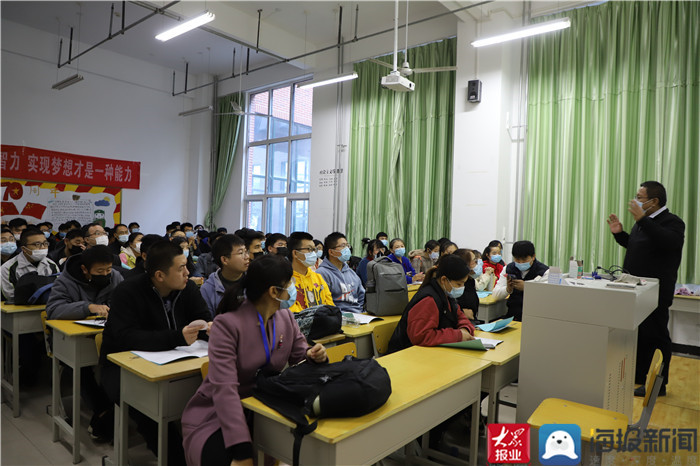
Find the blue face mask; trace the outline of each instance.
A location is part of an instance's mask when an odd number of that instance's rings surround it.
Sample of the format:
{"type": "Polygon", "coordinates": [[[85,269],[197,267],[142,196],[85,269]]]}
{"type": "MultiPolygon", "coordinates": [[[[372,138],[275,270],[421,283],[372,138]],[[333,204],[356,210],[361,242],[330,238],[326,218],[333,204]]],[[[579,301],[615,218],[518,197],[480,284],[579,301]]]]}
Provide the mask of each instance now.
{"type": "Polygon", "coordinates": [[[187,259],[189,257],[189,253],[190,253],[189,249],[185,249],[184,248],[183,253],[187,259]]]}
{"type": "Polygon", "coordinates": [[[474,273],[474,276],[477,277],[481,276],[483,272],[483,261],[482,259],[478,259],[477,265],[472,269],[474,273]]]}
{"type": "Polygon", "coordinates": [[[3,254],[8,255],[12,254],[17,250],[17,246],[15,242],[5,242],[7,243],[2,243],[1,248],[2,255],[3,254]]]}
{"type": "Polygon", "coordinates": [[[491,255],[491,261],[495,264],[499,263],[502,259],[502,256],[499,254],[494,254],[496,255],[491,255]]]}
{"type": "MultiPolygon", "coordinates": [[[[276,298],[280,303],[280,309],[288,309],[296,302],[297,292],[296,288],[294,283],[291,283],[289,287],[285,289],[289,295],[289,299],[283,300],[276,298]]],[[[276,287],[279,289],[283,289],[282,287],[276,287]]]]}
{"type": "Polygon", "coordinates": [[[46,232],[43,232],[45,237],[46,237],[47,240],[50,236],[52,234],[48,231],[45,231],[46,232]]]}
{"type": "Polygon", "coordinates": [[[350,247],[345,247],[341,252],[341,256],[337,258],[342,262],[348,262],[351,257],[351,252],[349,248],[350,247]]]}
{"type": "Polygon", "coordinates": [[[304,253],[305,259],[301,262],[308,267],[312,267],[316,263],[317,257],[315,250],[314,252],[304,253]]]}
{"type": "Polygon", "coordinates": [[[529,262],[522,263],[516,262],[514,262],[515,266],[521,271],[524,272],[530,269],[531,267],[531,263],[529,262]]]}
{"type": "Polygon", "coordinates": [[[453,287],[448,293],[447,291],[448,296],[453,297],[451,298],[457,299],[462,296],[465,288],[464,286],[462,287],[453,287]]]}
{"type": "Polygon", "coordinates": [[[316,253],[317,259],[322,259],[323,253],[323,251],[321,250],[317,250],[316,253]]]}
{"type": "Polygon", "coordinates": [[[437,261],[439,257],[439,253],[437,252],[431,252],[429,255],[430,259],[434,261],[437,261]]]}
{"type": "Polygon", "coordinates": [[[385,239],[381,239],[383,240],[380,240],[385,247],[388,247],[388,241],[385,239]]]}
{"type": "Polygon", "coordinates": [[[125,235],[119,235],[118,237],[118,241],[123,244],[128,242],[129,235],[123,234],[125,235]]]}
{"type": "Polygon", "coordinates": [[[140,229],[138,228],[133,228],[131,231],[131,233],[136,233],[140,232],[140,229]]]}
{"type": "Polygon", "coordinates": [[[265,240],[262,240],[261,243],[261,247],[263,250],[264,252],[265,248],[265,242],[266,244],[265,240]]]}
{"type": "Polygon", "coordinates": [[[192,238],[194,235],[195,234],[194,231],[190,231],[192,230],[185,232],[187,238],[192,238]]]}
{"type": "Polygon", "coordinates": [[[394,252],[395,256],[398,257],[402,257],[405,255],[406,249],[404,248],[396,248],[394,252]]]}
{"type": "Polygon", "coordinates": [[[58,235],[61,239],[65,238],[67,233],[65,232],[59,232],[58,235]]]}

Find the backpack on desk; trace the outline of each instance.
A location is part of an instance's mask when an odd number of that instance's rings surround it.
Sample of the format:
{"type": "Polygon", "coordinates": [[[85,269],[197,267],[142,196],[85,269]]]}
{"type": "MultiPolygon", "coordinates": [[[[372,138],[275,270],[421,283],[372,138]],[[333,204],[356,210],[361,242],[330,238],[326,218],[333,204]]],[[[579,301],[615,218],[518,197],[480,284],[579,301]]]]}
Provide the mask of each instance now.
{"type": "Polygon", "coordinates": [[[408,303],[408,291],[405,272],[402,265],[397,263],[386,257],[380,257],[368,263],[367,268],[367,282],[365,298],[366,311],[378,316],[395,315],[401,315],[408,303]]]}
{"type": "Polygon", "coordinates": [[[307,341],[310,341],[330,335],[340,333],[342,324],[342,315],[340,309],[334,306],[328,305],[320,305],[307,308],[297,313],[293,313],[295,319],[302,333],[306,337],[307,341]]]}
{"type": "Polygon", "coordinates": [[[23,275],[16,281],[15,290],[14,302],[19,305],[46,304],[49,298],[51,289],[55,281],[60,274],[55,274],[46,276],[40,275],[35,271],[23,275]]]}
{"type": "Polygon", "coordinates": [[[387,371],[373,359],[357,359],[347,355],[342,361],[333,364],[304,362],[288,368],[276,375],[267,376],[259,371],[254,392],[254,396],[262,402],[296,423],[294,431],[293,466],[298,466],[300,449],[303,436],[314,431],[317,426],[317,420],[310,424],[306,416],[314,416],[314,402],[318,396],[320,411],[317,418],[342,417],[358,417],[376,410],[386,402],[391,393],[391,382],[387,371]]]}

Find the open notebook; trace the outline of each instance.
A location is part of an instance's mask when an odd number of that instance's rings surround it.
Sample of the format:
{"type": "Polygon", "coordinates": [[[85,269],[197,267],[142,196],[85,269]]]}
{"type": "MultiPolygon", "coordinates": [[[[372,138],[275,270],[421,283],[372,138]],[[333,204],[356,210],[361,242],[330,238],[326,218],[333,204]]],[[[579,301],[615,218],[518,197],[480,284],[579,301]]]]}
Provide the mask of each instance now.
{"type": "Polygon", "coordinates": [[[454,348],[484,350],[493,349],[499,344],[503,342],[503,340],[490,339],[484,338],[476,338],[473,340],[451,343],[445,343],[438,346],[452,347],[454,348]]]}
{"type": "Polygon", "coordinates": [[[73,322],[75,323],[96,328],[104,328],[106,323],[106,319],[102,318],[103,319],[95,319],[77,320],[73,322]]]}
{"type": "Polygon", "coordinates": [[[344,319],[357,324],[367,324],[374,321],[379,321],[384,320],[380,317],[369,315],[361,314],[349,312],[343,312],[342,315],[344,319]]]}
{"type": "Polygon", "coordinates": [[[153,363],[160,365],[182,359],[195,357],[198,358],[204,357],[208,355],[208,341],[196,340],[191,346],[178,346],[172,350],[155,352],[145,351],[130,351],[134,354],[153,363]]]}
{"type": "Polygon", "coordinates": [[[513,320],[513,316],[509,318],[500,320],[493,322],[482,324],[477,325],[476,327],[481,330],[487,332],[498,332],[509,326],[513,320]]]}

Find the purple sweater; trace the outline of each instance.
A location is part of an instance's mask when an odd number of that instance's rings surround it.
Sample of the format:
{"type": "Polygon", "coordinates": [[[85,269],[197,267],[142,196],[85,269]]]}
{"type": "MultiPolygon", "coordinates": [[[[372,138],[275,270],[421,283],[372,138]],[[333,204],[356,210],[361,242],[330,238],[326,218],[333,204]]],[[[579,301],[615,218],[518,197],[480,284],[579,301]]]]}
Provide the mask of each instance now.
{"type": "MultiPolygon", "coordinates": [[[[248,429],[240,400],[252,394],[257,370],[266,363],[266,358],[257,311],[253,304],[246,300],[238,310],[227,312],[216,317],[210,332],[209,345],[209,373],[185,408],[182,418],[183,440],[187,464],[193,466],[200,466],[203,446],[211,435],[221,427],[226,448],[244,442],[251,442],[251,435],[248,429]]],[[[272,320],[276,328],[276,340],[273,345],[270,367],[280,372],[287,363],[294,364],[305,358],[309,346],[290,311],[283,309],[276,312],[267,325],[268,342],[272,339],[272,320]]]]}

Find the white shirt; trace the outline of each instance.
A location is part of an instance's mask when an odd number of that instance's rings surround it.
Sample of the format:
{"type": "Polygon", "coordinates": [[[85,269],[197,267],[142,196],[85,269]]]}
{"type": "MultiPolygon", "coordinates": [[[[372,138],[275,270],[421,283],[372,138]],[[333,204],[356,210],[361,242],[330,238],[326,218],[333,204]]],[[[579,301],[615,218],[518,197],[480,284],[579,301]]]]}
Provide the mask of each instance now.
{"type": "MultiPolygon", "coordinates": [[[[506,267],[504,267],[492,293],[493,297],[497,300],[501,300],[505,299],[510,295],[507,291],[507,278],[506,267]]],[[[528,280],[533,282],[544,281],[548,280],[548,274],[549,270],[547,270],[544,275],[538,276],[532,280],[528,280]]],[[[520,279],[524,279],[524,278],[530,270],[524,271],[520,271],[518,268],[517,272],[519,273],[520,279]]]]}
{"type": "Polygon", "coordinates": [[[668,210],[667,206],[663,206],[663,207],[648,216],[650,218],[654,218],[663,212],[663,211],[668,210]]]}

